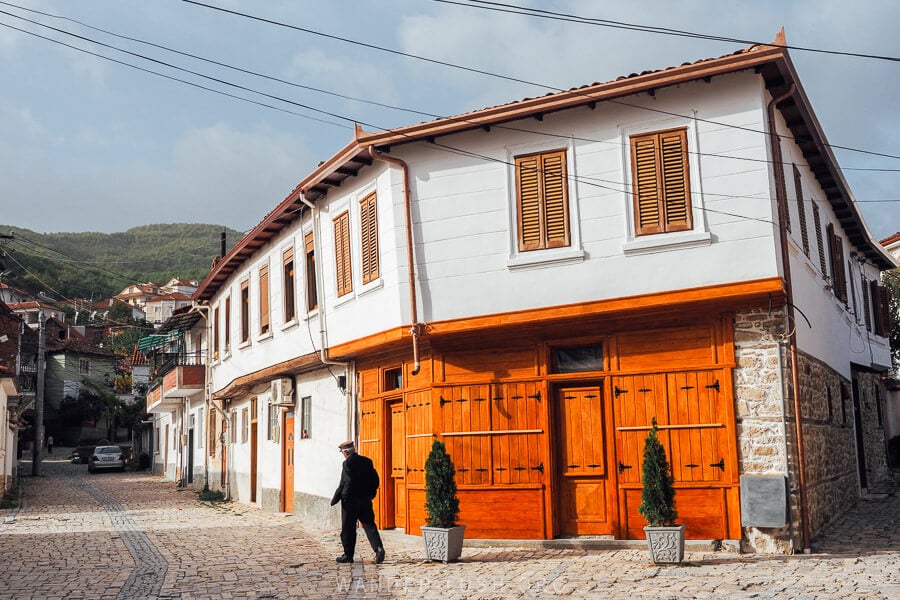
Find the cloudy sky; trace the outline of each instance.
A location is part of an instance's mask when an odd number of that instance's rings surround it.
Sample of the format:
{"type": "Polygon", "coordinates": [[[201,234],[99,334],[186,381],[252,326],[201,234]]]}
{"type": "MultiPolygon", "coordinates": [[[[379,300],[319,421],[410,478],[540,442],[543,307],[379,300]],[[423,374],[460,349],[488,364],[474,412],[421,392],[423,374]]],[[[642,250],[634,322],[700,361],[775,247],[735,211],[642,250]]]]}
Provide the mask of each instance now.
{"type": "MultiPolygon", "coordinates": [[[[255,17],[241,16],[183,0],[0,0],[0,222],[41,232],[80,231],[117,232],[142,224],[177,222],[215,223],[247,232],[320,162],[351,140],[353,121],[370,130],[393,127],[585,84],[732,52],[746,45],[523,16],[485,9],[488,3],[426,0],[317,0],[299,1],[201,0],[209,5],[255,17]],[[400,52],[505,76],[495,77],[419,60],[400,52]],[[508,78],[525,80],[541,86],[512,82],[508,78]]],[[[889,0],[668,1],[504,0],[513,4],[585,17],[755,41],[771,41],[783,25],[791,46],[900,58],[900,2],[889,0]]],[[[830,143],[864,151],[835,151],[875,238],[882,238],[900,229],[900,158],[900,145],[900,61],[792,50],[792,58],[830,143]]]]}

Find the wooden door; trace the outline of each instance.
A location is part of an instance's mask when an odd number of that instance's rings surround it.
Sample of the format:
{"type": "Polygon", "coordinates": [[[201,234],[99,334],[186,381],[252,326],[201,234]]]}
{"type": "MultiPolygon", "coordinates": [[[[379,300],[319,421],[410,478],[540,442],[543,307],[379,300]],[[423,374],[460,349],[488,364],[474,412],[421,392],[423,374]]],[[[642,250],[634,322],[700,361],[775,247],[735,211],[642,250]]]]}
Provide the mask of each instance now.
{"type": "Polygon", "coordinates": [[[614,533],[614,518],[609,496],[610,492],[609,471],[607,463],[604,422],[604,410],[602,394],[599,386],[560,388],[556,395],[556,420],[557,478],[559,489],[559,503],[558,508],[560,533],[571,535],[597,535],[614,533]]]}
{"type": "Polygon", "coordinates": [[[391,487],[393,502],[393,517],[394,527],[406,529],[407,517],[406,468],[405,443],[406,438],[404,409],[402,400],[390,404],[390,454],[391,476],[387,485],[391,487]]]}
{"type": "Polygon", "coordinates": [[[282,487],[282,511],[290,513],[294,511],[294,411],[286,411],[284,416],[283,433],[282,487]]]}
{"type": "Polygon", "coordinates": [[[709,370],[613,378],[614,412],[620,513],[625,535],[630,539],[643,539],[644,518],[636,511],[640,504],[642,455],[645,439],[655,416],[659,430],[658,436],[665,450],[675,482],[678,522],[687,526],[686,535],[692,539],[736,539],[740,537],[738,481],[733,412],[730,399],[730,386],[725,379],[729,371],[709,370]]]}

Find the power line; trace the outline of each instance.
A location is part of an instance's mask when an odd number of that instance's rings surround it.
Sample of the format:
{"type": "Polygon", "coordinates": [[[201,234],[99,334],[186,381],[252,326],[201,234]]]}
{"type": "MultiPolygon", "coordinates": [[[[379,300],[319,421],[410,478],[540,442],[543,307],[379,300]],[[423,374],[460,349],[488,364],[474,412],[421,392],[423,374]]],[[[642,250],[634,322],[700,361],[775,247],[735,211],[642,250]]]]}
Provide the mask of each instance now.
{"type": "MultiPolygon", "coordinates": [[[[93,30],[99,31],[123,39],[133,41],[206,62],[289,85],[343,98],[375,105],[396,110],[447,120],[466,123],[474,123],[463,117],[448,117],[413,109],[366,100],[310,86],[303,85],[238,67],[178,50],[162,45],[119,34],[87,24],[83,22],[63,16],[25,8],[11,3],[0,1],[0,4],[10,6],[54,18],[73,22],[93,30]]],[[[346,121],[355,123],[359,123],[381,131],[390,131],[391,128],[365,122],[355,118],[319,109],[309,105],[298,103],[288,99],[258,91],[254,89],[187,69],[150,57],[111,45],[83,36],[53,27],[1,10],[0,14],[5,14],[45,28],[111,49],[153,62],[209,80],[304,108],[346,121]]],[[[717,122],[695,117],[687,117],[678,113],[670,112],[632,104],[627,102],[612,100],[606,100],[611,103],[646,110],[650,110],[673,116],[685,118],[693,118],[700,121],[733,128],[743,129],[750,132],[767,135],[766,132],[725,123],[717,122]]],[[[556,134],[499,124],[494,126],[499,129],[529,133],[544,136],[570,139],[571,136],[556,134]]],[[[771,160],[713,154],[690,151],[690,153],[700,156],[719,157],[734,160],[741,160],[774,164],[771,160]]],[[[141,70],[142,68],[78,48],[61,42],[57,42],[65,46],[141,70]]],[[[900,158],[884,154],[842,146],[833,145],[832,147],[893,158],[900,158]]],[[[589,138],[575,137],[576,140],[623,146],[622,142],[614,142],[589,138]]],[[[325,123],[342,127],[346,126],[333,122],[314,118],[289,111],[284,111],[325,123]]],[[[242,98],[225,93],[224,95],[241,99],[242,98]]],[[[56,42],[54,39],[37,36],[46,39],[56,42]]],[[[185,82],[176,77],[174,81],[185,82]]],[[[266,104],[261,104],[266,107],[275,108],[266,104]]],[[[862,167],[853,170],[867,170],[862,167]]],[[[308,31],[304,28],[298,28],[302,31],[308,31]]],[[[201,89],[210,89],[200,85],[201,89]]],[[[160,75],[153,71],[146,71],[155,74],[160,75]]],[[[236,12],[225,10],[230,13],[236,12]]],[[[900,168],[895,171],[900,172],[900,168]]]]}
{"type": "MultiPolygon", "coordinates": [[[[589,94],[579,92],[578,88],[568,90],[545,84],[531,81],[422,56],[318,31],[286,23],[216,6],[193,0],[180,0],[186,3],[260,22],[301,32],[409,58],[504,80],[520,83],[557,92],[569,92],[593,100],[598,100],[589,94]]],[[[895,159],[900,159],[900,155],[895,155],[871,151],[845,146],[821,143],[822,146],[871,155],[895,159]]],[[[768,132],[702,118],[694,117],[698,121],[724,127],[741,129],[761,134],[768,135],[768,132]]],[[[600,100],[638,109],[689,118],[681,115],[626,102],[607,99],[600,100]]],[[[789,139],[799,142],[807,142],[787,136],[781,136],[785,139],[789,139]]]]}
{"type": "Polygon", "coordinates": [[[762,42],[740,38],[700,33],[670,28],[589,17],[565,13],[484,0],[470,0],[466,1],[450,0],[431,0],[440,3],[461,6],[470,8],[528,16],[545,19],[642,32],[655,34],[734,43],[746,45],[762,45],[807,52],[863,58],[895,62],[900,62],[900,57],[816,48],[789,44],[781,44],[769,42],[762,42]]]}

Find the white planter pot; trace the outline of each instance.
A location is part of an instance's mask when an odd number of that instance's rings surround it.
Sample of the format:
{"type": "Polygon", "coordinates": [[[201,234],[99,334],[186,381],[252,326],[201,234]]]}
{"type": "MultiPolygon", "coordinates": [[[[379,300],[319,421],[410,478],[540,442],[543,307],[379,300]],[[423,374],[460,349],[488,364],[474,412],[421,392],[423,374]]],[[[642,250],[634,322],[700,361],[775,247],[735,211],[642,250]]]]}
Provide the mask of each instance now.
{"type": "Polygon", "coordinates": [[[425,546],[426,560],[441,561],[445,563],[457,561],[461,555],[464,538],[465,525],[460,525],[452,528],[442,528],[422,526],[421,529],[425,546]]]}
{"type": "Polygon", "coordinates": [[[676,564],[682,562],[684,555],[685,525],[667,527],[655,527],[645,526],[644,530],[653,562],[657,564],[676,564]]]}

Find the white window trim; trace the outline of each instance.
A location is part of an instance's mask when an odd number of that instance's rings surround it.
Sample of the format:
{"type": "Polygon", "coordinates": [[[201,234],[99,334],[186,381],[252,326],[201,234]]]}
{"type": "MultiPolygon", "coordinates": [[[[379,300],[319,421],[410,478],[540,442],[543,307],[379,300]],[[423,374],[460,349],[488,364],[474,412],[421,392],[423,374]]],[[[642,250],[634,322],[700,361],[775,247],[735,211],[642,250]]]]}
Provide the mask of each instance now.
{"type": "Polygon", "coordinates": [[[581,237],[576,164],[574,139],[559,138],[510,146],[506,146],[506,192],[507,202],[509,255],[507,261],[507,268],[513,270],[531,267],[542,267],[567,263],[582,262],[585,258],[581,237]],[[562,146],[566,149],[567,189],[570,243],[569,247],[522,251],[518,250],[518,215],[517,210],[515,157],[522,155],[557,150],[562,146]]]}
{"type": "Polygon", "coordinates": [[[625,221],[625,232],[622,250],[625,255],[636,255],[711,245],[712,241],[706,217],[699,156],[699,135],[696,120],[696,110],[691,110],[691,118],[680,117],[649,120],[620,128],[622,169],[624,185],[623,194],[625,221]],[[636,229],[633,200],[633,180],[631,166],[631,136],[683,127],[687,128],[686,136],[689,168],[688,173],[691,192],[692,230],[639,236],[635,234],[636,229]]]}
{"type": "MultiPolygon", "coordinates": [[[[281,289],[280,301],[277,308],[278,314],[279,326],[281,330],[287,329],[297,324],[299,311],[298,302],[298,266],[297,245],[292,237],[289,242],[277,248],[278,279],[281,289]],[[294,317],[289,320],[285,320],[284,302],[285,298],[284,253],[289,249],[293,249],[294,273],[294,317]]],[[[276,327],[272,302],[272,287],[274,282],[272,266],[270,262],[269,267],[269,309],[270,333],[276,327]]]]}
{"type": "Polygon", "coordinates": [[[361,296],[383,287],[382,251],[381,236],[382,213],[383,209],[381,199],[377,187],[377,183],[373,182],[363,188],[354,195],[353,210],[351,210],[351,245],[357,248],[357,254],[361,264],[362,252],[360,202],[374,192],[376,196],[376,219],[379,226],[376,231],[378,239],[378,247],[379,275],[376,279],[364,284],[362,280],[362,263],[354,275],[354,295],[361,296]],[[354,230],[353,212],[356,214],[356,226],[354,230]]]}

